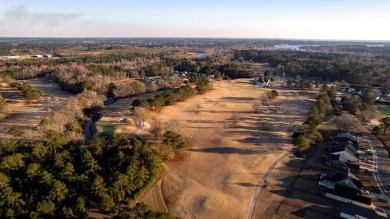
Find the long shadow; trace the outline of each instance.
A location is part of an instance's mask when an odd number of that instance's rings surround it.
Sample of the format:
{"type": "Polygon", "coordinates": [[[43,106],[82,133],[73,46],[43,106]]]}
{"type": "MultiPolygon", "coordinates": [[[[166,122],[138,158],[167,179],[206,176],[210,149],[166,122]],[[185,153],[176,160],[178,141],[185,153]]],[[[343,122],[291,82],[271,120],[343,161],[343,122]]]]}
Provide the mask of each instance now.
{"type": "Polygon", "coordinates": [[[272,193],[284,197],[284,198],[280,206],[275,213],[281,209],[281,213],[287,213],[284,211],[288,210],[288,213],[298,217],[309,218],[313,218],[317,217],[322,218],[338,218],[338,212],[337,207],[339,206],[339,202],[327,198],[322,195],[322,190],[317,183],[317,173],[322,171],[324,169],[318,168],[312,168],[305,160],[299,159],[290,159],[285,165],[275,169],[284,172],[289,171],[293,171],[285,177],[279,178],[277,187],[282,189],[269,190],[272,193]],[[311,206],[307,207],[305,203],[311,203],[311,206]]]}
{"type": "Polygon", "coordinates": [[[244,149],[229,147],[212,147],[212,148],[194,149],[189,149],[189,151],[196,152],[206,153],[225,154],[237,154],[246,155],[259,154],[264,153],[260,150],[254,149],[244,149]]]}
{"type": "Polygon", "coordinates": [[[329,207],[325,207],[317,205],[313,205],[291,212],[292,215],[303,218],[311,218],[318,217],[323,219],[328,218],[339,218],[338,213],[337,215],[334,213],[338,212],[337,213],[339,212],[334,210],[336,209],[329,207]],[[328,212],[332,212],[334,214],[332,214],[328,212]]]}
{"type": "Polygon", "coordinates": [[[201,129],[214,129],[217,127],[213,126],[183,126],[186,128],[201,129]]]}
{"type": "Polygon", "coordinates": [[[224,123],[224,121],[220,121],[206,120],[193,120],[187,119],[189,120],[184,120],[185,122],[198,124],[199,123],[203,124],[208,123],[224,123]]]}
{"type": "Polygon", "coordinates": [[[255,100],[255,98],[249,97],[224,97],[220,98],[223,100],[227,100],[242,101],[246,101],[255,100]]]}
{"type": "Polygon", "coordinates": [[[245,187],[257,187],[258,185],[250,183],[240,182],[242,183],[225,183],[225,185],[233,184],[234,185],[239,185],[245,187]]]}
{"type": "Polygon", "coordinates": [[[247,137],[249,138],[240,139],[235,141],[242,143],[248,143],[256,145],[273,144],[281,143],[285,143],[287,144],[292,142],[288,139],[286,139],[275,137],[247,137]]]}
{"type": "MultiPolygon", "coordinates": [[[[231,110],[209,110],[203,109],[200,109],[196,110],[188,110],[184,112],[195,113],[214,113],[218,114],[225,113],[233,113],[233,111],[231,110]]],[[[237,113],[252,113],[252,111],[240,111],[237,113]]]]}

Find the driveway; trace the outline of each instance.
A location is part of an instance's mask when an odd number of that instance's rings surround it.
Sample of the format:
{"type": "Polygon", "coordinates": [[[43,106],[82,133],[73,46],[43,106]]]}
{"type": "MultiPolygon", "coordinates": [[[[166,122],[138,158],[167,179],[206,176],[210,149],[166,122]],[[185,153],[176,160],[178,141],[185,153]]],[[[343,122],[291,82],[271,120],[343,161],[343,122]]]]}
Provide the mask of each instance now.
{"type": "Polygon", "coordinates": [[[377,163],[377,171],[373,173],[379,185],[381,192],[387,196],[386,200],[389,200],[390,194],[390,179],[387,161],[388,161],[388,157],[387,152],[383,144],[372,134],[354,118],[353,119],[354,123],[353,125],[357,131],[357,132],[361,132],[364,138],[370,140],[370,145],[375,151],[373,158],[374,156],[374,163],[377,163]]]}

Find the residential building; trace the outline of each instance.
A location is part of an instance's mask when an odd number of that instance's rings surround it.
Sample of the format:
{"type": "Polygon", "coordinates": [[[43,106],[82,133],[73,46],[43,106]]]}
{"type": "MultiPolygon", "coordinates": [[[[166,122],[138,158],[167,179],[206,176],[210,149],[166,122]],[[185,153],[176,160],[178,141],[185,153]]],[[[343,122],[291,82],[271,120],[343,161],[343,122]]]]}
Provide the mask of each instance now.
{"type": "Polygon", "coordinates": [[[356,163],[352,163],[348,161],[345,157],[340,154],[334,155],[336,154],[330,154],[326,163],[327,166],[337,169],[355,173],[359,171],[360,167],[361,166],[356,163]]]}
{"type": "Polygon", "coordinates": [[[345,146],[339,146],[337,144],[334,148],[332,145],[332,149],[331,154],[336,155],[340,155],[344,157],[347,161],[354,162],[358,161],[358,154],[350,149],[348,146],[344,145],[345,146]]]}
{"type": "Polygon", "coordinates": [[[359,190],[347,187],[345,186],[337,185],[336,184],[335,189],[326,189],[324,193],[324,196],[341,202],[354,204],[355,205],[366,208],[370,208],[371,206],[371,199],[360,195],[357,193],[361,192],[359,190]]]}
{"type": "Polygon", "coordinates": [[[322,175],[319,183],[322,182],[321,184],[329,189],[333,189],[338,185],[339,185],[347,187],[354,189],[359,190],[359,191],[363,189],[363,186],[359,179],[353,174],[349,172],[342,172],[344,173],[336,172],[328,172],[322,175]]]}
{"type": "Polygon", "coordinates": [[[341,218],[350,219],[383,219],[387,218],[387,214],[383,212],[380,212],[370,209],[355,205],[351,204],[345,204],[341,206],[340,216],[341,218]]]}

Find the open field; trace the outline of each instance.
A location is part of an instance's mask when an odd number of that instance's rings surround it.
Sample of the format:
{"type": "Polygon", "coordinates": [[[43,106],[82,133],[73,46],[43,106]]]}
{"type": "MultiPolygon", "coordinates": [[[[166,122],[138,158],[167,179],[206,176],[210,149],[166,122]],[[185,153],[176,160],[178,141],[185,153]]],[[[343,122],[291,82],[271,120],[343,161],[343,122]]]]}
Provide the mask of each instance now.
{"type": "Polygon", "coordinates": [[[377,108],[378,112],[384,116],[390,116],[390,107],[384,106],[378,106],[377,108]]]}
{"type": "Polygon", "coordinates": [[[108,136],[115,132],[116,128],[116,126],[103,126],[101,132],[100,131],[99,136],[108,136]]]}
{"type": "Polygon", "coordinates": [[[0,86],[0,90],[6,98],[8,104],[7,107],[7,112],[4,118],[0,119],[0,138],[8,138],[5,134],[9,129],[13,127],[17,127],[26,130],[31,130],[38,125],[41,120],[44,116],[48,109],[48,107],[61,101],[65,100],[73,95],[73,94],[66,92],[61,90],[57,84],[44,81],[46,80],[42,78],[38,78],[27,81],[22,82],[27,82],[32,86],[37,89],[41,89],[45,92],[45,96],[39,100],[28,103],[24,99],[21,92],[3,84],[0,86]]]}
{"type": "Polygon", "coordinates": [[[135,99],[142,98],[147,99],[163,92],[164,91],[157,91],[157,92],[140,95],[134,97],[118,99],[115,103],[105,106],[102,112],[103,117],[95,123],[98,131],[99,132],[104,131],[105,127],[113,126],[116,128],[114,133],[118,133],[132,135],[143,135],[148,134],[144,130],[136,128],[134,125],[135,124],[132,118],[131,107],[132,109],[132,103],[135,99]]]}
{"type": "MultiPolygon", "coordinates": [[[[166,163],[166,173],[138,199],[159,210],[168,210],[179,216],[186,218],[243,218],[247,217],[254,193],[260,180],[274,161],[283,154],[289,152],[292,147],[290,136],[295,127],[301,125],[306,118],[307,111],[312,103],[297,95],[291,95],[289,91],[278,91],[282,94],[275,101],[262,105],[262,113],[256,114],[252,111],[252,106],[258,99],[262,90],[255,90],[232,86],[226,81],[214,82],[214,89],[206,94],[193,97],[187,101],[163,108],[160,113],[152,113],[153,116],[164,121],[176,120],[180,121],[184,135],[190,138],[192,143],[185,156],[180,159],[166,163]],[[231,119],[233,112],[237,112],[239,117],[238,122],[234,123],[231,119]]],[[[132,102],[130,98],[121,100],[109,106],[110,110],[106,109],[100,125],[118,124],[118,133],[131,134],[146,133],[130,125],[120,124],[120,120],[129,115],[128,111],[132,102]]]]}

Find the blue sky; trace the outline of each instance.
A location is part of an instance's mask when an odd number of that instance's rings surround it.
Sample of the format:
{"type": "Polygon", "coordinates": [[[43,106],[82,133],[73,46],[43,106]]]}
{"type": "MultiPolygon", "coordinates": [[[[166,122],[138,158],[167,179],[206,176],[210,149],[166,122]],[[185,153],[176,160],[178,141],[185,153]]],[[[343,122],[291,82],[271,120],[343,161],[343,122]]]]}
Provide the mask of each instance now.
{"type": "Polygon", "coordinates": [[[388,27],[390,20],[390,0],[288,0],[240,0],[200,0],[194,1],[184,0],[62,0],[0,0],[0,36],[15,37],[19,36],[26,37],[30,36],[51,37],[213,37],[236,38],[275,38],[322,39],[377,40],[390,40],[390,31],[388,27]]]}

